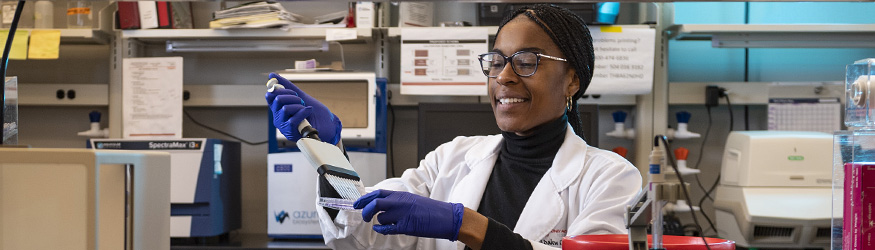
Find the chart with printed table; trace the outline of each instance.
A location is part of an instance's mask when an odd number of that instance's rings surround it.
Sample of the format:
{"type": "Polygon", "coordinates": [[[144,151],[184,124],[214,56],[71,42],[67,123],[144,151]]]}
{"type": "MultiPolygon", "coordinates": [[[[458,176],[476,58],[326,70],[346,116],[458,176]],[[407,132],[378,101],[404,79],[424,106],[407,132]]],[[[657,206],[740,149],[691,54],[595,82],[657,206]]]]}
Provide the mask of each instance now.
{"type": "Polygon", "coordinates": [[[770,99],[768,107],[768,130],[799,131],[814,131],[832,133],[841,129],[841,106],[837,98],[805,98],[803,99],[770,99]]]}
{"type": "Polygon", "coordinates": [[[401,94],[422,95],[486,95],[486,87],[487,79],[483,74],[476,55],[487,52],[488,33],[486,28],[478,27],[428,28],[401,29],[401,94]]]}

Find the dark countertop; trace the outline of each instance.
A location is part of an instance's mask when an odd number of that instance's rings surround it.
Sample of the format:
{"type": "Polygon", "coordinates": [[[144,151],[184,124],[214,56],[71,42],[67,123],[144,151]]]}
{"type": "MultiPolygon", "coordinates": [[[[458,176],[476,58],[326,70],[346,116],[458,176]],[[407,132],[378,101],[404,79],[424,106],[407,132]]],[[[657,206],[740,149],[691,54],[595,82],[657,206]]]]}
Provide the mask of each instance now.
{"type": "Polygon", "coordinates": [[[278,240],[280,239],[270,239],[267,235],[259,234],[240,234],[232,233],[225,239],[215,239],[203,240],[187,239],[181,240],[175,239],[171,245],[170,250],[200,250],[223,249],[248,250],[273,249],[317,250],[330,249],[324,243],[323,239],[278,240]]]}

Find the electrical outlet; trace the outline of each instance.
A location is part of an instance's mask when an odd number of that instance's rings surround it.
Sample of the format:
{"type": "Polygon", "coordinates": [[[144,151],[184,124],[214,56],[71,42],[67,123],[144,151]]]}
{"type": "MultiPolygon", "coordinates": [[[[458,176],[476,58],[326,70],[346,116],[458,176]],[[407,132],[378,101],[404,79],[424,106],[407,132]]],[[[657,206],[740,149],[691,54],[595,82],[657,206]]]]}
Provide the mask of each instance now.
{"type": "Polygon", "coordinates": [[[719,104],[719,98],[723,96],[723,89],[717,86],[708,86],[706,87],[705,96],[705,104],[707,107],[711,107],[718,106],[719,104]]]}

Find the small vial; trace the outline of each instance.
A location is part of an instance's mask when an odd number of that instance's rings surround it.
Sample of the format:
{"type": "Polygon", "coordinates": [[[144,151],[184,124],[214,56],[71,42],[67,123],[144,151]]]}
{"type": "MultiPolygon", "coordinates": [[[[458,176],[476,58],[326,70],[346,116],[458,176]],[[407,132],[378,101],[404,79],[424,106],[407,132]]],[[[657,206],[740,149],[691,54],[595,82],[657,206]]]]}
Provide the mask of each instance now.
{"type": "Polygon", "coordinates": [[[92,12],[91,3],[88,1],[68,1],[67,4],[67,24],[68,28],[75,29],[92,29],[92,12]]]}

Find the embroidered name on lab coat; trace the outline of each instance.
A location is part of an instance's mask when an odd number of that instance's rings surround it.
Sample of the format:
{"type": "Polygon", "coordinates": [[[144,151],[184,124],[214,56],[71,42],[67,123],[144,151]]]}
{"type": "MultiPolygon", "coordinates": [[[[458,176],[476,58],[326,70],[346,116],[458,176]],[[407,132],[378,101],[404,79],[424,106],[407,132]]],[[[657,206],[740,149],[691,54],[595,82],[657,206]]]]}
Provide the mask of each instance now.
{"type": "Polygon", "coordinates": [[[552,229],[551,232],[542,239],[539,242],[543,244],[548,245],[552,247],[561,247],[562,243],[562,238],[567,235],[567,230],[563,229],[552,229]]]}

